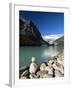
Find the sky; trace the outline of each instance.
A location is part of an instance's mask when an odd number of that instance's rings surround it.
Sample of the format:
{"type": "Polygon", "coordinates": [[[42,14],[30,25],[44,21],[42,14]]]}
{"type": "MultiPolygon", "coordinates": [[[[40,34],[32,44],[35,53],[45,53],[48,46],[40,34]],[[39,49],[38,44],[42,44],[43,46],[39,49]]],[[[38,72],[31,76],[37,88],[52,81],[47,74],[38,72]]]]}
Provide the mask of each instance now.
{"type": "Polygon", "coordinates": [[[19,16],[27,20],[31,20],[36,26],[42,35],[51,35],[60,34],[64,34],[64,13],[60,12],[44,12],[30,11],[19,11],[19,16]]]}

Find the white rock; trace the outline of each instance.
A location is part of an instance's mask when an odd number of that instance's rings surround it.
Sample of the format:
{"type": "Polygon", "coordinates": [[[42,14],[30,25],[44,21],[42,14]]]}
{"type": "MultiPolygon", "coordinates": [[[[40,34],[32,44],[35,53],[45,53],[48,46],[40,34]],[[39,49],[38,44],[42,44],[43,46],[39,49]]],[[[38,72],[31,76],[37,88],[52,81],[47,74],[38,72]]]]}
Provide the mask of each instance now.
{"type": "Polygon", "coordinates": [[[60,66],[58,70],[63,74],[64,74],[64,70],[62,66],[60,66]]]}
{"type": "Polygon", "coordinates": [[[47,63],[50,68],[52,67],[52,63],[47,63]]]}
{"type": "Polygon", "coordinates": [[[50,74],[45,74],[44,73],[43,78],[52,78],[52,75],[50,74]]]}
{"type": "Polygon", "coordinates": [[[64,61],[63,60],[58,58],[57,60],[57,64],[58,63],[62,65],[64,65],[64,61]]]}
{"type": "Polygon", "coordinates": [[[30,65],[30,69],[29,70],[31,74],[36,72],[38,67],[36,63],[35,64],[35,60],[36,62],[35,57],[32,57],[32,63],[30,65]]]}
{"type": "Polygon", "coordinates": [[[25,76],[29,74],[29,72],[30,71],[26,70],[21,74],[21,77],[25,76]]]}
{"type": "Polygon", "coordinates": [[[64,74],[64,70],[62,66],[60,64],[59,68],[56,64],[53,64],[53,68],[56,70],[58,70],[63,74],[64,74]]]}
{"type": "Polygon", "coordinates": [[[29,75],[30,79],[33,79],[34,78],[31,74],[29,75]]]}
{"type": "Polygon", "coordinates": [[[52,68],[48,66],[44,69],[49,72],[48,73],[48,74],[52,74],[53,76],[53,68],[52,68]]]}
{"type": "Polygon", "coordinates": [[[32,56],[32,63],[34,63],[36,61],[34,56],[33,58],[32,56]]]}
{"type": "Polygon", "coordinates": [[[37,77],[42,78],[44,78],[44,75],[49,74],[45,71],[38,71],[37,73],[37,77]]]}
{"type": "Polygon", "coordinates": [[[50,62],[51,64],[55,61],[53,60],[49,60],[49,64],[50,62]]]}
{"type": "Polygon", "coordinates": [[[25,76],[24,76],[19,79],[29,79],[25,76]]]}
{"type": "Polygon", "coordinates": [[[34,79],[38,78],[35,74],[31,74],[29,75],[30,79],[34,79]]]}
{"type": "Polygon", "coordinates": [[[53,64],[53,68],[57,70],[59,69],[56,64],[53,64]]]}
{"type": "Polygon", "coordinates": [[[55,77],[63,77],[65,75],[61,74],[61,72],[59,70],[55,70],[55,77]]]}
{"type": "Polygon", "coordinates": [[[63,59],[61,60],[64,60],[64,56],[60,57],[63,59]]]}
{"type": "Polygon", "coordinates": [[[37,64],[35,63],[31,63],[30,66],[30,70],[29,68],[30,73],[35,73],[37,70],[37,64]]]}
{"type": "Polygon", "coordinates": [[[53,75],[53,70],[51,70],[47,73],[53,75]]]}
{"type": "Polygon", "coordinates": [[[38,71],[37,73],[37,77],[40,77],[41,73],[41,71],[38,71]]]}
{"type": "Polygon", "coordinates": [[[46,71],[49,71],[50,69],[49,65],[48,67],[47,65],[45,68],[46,71]]]}
{"type": "Polygon", "coordinates": [[[40,66],[40,70],[43,71],[44,71],[46,67],[45,63],[42,63],[40,66]]]}

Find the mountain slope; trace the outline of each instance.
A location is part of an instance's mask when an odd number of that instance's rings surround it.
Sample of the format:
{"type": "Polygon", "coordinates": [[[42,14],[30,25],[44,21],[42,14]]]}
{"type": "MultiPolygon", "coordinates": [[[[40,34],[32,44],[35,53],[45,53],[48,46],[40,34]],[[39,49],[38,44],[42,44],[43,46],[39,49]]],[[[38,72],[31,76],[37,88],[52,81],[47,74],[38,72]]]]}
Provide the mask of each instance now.
{"type": "Polygon", "coordinates": [[[63,45],[64,43],[64,36],[61,37],[53,42],[55,43],[53,44],[58,45],[63,45]]]}
{"type": "Polygon", "coordinates": [[[43,40],[41,35],[38,29],[31,20],[25,20],[25,19],[20,17],[19,20],[19,33],[20,35],[19,40],[20,46],[31,46],[29,45],[33,46],[31,45],[35,46],[33,45],[37,46],[35,45],[41,45],[45,43],[48,44],[48,43],[43,40]]]}

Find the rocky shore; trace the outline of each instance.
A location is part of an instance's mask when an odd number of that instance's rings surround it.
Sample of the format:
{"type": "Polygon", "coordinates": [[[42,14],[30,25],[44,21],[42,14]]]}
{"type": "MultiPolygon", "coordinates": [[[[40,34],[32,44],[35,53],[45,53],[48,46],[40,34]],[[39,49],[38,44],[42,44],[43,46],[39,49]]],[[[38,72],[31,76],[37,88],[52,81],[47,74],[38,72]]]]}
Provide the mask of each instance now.
{"type": "Polygon", "coordinates": [[[43,62],[42,64],[38,66],[36,63],[36,61],[35,57],[32,57],[32,63],[30,64],[31,65],[24,68],[20,68],[19,73],[19,78],[22,79],[31,79],[44,78],[50,78],[63,77],[64,75],[64,55],[63,54],[59,54],[59,55],[54,56],[52,59],[47,61],[48,62],[43,62]]]}

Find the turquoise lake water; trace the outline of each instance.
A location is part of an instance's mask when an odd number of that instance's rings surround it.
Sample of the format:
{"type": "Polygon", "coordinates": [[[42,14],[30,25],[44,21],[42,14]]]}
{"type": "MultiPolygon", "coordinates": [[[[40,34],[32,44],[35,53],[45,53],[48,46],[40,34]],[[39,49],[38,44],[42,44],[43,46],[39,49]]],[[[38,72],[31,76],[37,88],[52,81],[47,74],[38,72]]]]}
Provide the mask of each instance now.
{"type": "Polygon", "coordinates": [[[30,65],[31,61],[31,58],[34,57],[36,58],[36,62],[37,64],[41,64],[43,62],[48,60],[48,58],[53,56],[59,53],[63,53],[64,49],[63,46],[27,46],[23,47],[20,47],[19,50],[19,67],[30,65]]]}

